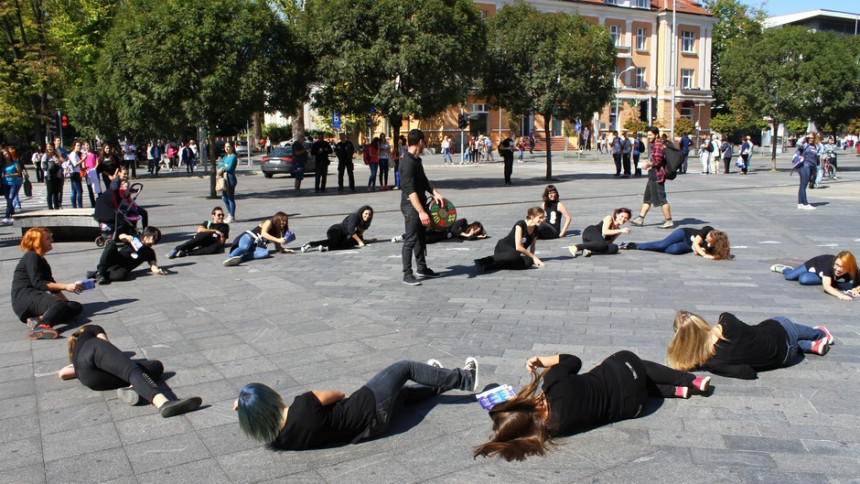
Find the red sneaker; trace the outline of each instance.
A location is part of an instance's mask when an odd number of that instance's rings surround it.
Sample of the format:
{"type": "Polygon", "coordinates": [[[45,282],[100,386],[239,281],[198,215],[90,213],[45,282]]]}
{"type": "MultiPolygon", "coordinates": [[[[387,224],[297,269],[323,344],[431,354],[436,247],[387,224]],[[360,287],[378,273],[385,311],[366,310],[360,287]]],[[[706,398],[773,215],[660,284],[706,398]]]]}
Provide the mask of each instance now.
{"type": "Polygon", "coordinates": [[[711,377],[696,377],[693,382],[693,386],[699,391],[703,393],[708,390],[711,377]]]}
{"type": "Polygon", "coordinates": [[[40,323],[28,334],[28,338],[32,340],[43,339],[55,339],[58,337],[58,333],[49,325],[44,323],[40,323]]]}
{"type": "Polygon", "coordinates": [[[827,344],[830,345],[834,344],[834,338],[833,336],[826,327],[822,326],[817,326],[813,328],[822,331],[826,336],[827,344]]]}
{"type": "Polygon", "coordinates": [[[830,347],[827,343],[827,339],[826,337],[813,342],[811,352],[820,355],[824,355],[828,352],[830,347]]]}
{"type": "Polygon", "coordinates": [[[689,391],[688,387],[683,387],[677,386],[679,387],[675,387],[675,397],[679,398],[683,398],[685,399],[689,398],[689,391]]]}

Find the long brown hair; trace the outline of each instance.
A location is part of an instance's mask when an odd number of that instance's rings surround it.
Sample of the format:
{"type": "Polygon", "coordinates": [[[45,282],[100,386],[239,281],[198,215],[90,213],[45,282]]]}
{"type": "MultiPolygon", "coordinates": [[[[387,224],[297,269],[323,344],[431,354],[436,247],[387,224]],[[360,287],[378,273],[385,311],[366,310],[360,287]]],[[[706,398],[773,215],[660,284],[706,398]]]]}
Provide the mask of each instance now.
{"type": "Polygon", "coordinates": [[[712,239],[712,243],[710,245],[711,249],[711,255],[713,255],[716,260],[731,260],[732,258],[730,251],[730,244],[726,233],[718,230],[712,230],[710,233],[712,239]]]}
{"type": "Polygon", "coordinates": [[[287,230],[289,230],[288,220],[288,216],[286,213],[279,211],[272,216],[270,220],[270,227],[274,229],[278,232],[275,236],[279,238],[283,237],[287,230]],[[283,223],[283,227],[281,227],[281,223],[283,223]]]}
{"type": "Polygon", "coordinates": [[[70,363],[74,364],[73,358],[75,345],[76,345],[76,341],[79,335],[83,333],[87,328],[86,324],[85,326],[79,329],[74,333],[68,337],[68,351],[69,359],[70,363]]]}
{"type": "Polygon", "coordinates": [[[550,435],[549,424],[549,408],[545,417],[542,408],[545,401],[542,394],[536,394],[544,372],[534,377],[531,383],[522,389],[513,399],[495,406],[489,412],[490,417],[493,421],[493,434],[490,441],[476,447],[473,452],[474,459],[480,456],[486,457],[497,455],[508,461],[516,460],[520,462],[533,455],[544,456],[549,445],[555,445],[550,435]]]}
{"type": "Polygon", "coordinates": [[[668,366],[680,371],[688,371],[696,368],[706,363],[715,353],[715,346],[720,340],[727,341],[722,332],[722,327],[718,324],[712,327],[699,315],[685,311],[678,311],[673,323],[675,333],[667,349],[666,360],[668,366]]]}

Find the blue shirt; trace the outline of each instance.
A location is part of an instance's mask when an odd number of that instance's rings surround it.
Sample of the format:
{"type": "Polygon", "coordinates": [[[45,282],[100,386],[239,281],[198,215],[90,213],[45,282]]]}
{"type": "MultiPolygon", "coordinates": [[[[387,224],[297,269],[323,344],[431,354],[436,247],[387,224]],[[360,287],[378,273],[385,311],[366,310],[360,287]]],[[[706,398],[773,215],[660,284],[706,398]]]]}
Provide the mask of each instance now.
{"type": "Polygon", "coordinates": [[[230,155],[225,155],[219,162],[216,167],[218,170],[223,169],[226,174],[235,176],[235,172],[237,164],[237,157],[234,153],[230,155]]]}

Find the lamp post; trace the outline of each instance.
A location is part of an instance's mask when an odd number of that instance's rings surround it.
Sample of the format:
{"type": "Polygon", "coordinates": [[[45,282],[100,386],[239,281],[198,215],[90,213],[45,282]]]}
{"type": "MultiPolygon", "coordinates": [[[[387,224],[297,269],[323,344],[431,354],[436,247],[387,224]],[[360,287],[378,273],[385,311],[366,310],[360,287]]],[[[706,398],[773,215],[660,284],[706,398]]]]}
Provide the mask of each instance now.
{"type": "Polygon", "coordinates": [[[620,79],[623,74],[636,68],[636,65],[631,65],[618,73],[616,77],[616,88],[615,111],[615,121],[614,130],[619,132],[619,111],[618,107],[620,102],[620,79]]]}

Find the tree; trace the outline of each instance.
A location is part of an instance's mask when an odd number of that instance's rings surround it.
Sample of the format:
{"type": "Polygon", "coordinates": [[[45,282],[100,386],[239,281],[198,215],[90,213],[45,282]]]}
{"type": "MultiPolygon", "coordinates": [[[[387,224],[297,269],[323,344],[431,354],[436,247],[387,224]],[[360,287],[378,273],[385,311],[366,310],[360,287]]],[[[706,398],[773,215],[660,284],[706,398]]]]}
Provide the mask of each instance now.
{"type": "Polygon", "coordinates": [[[313,56],[322,69],[318,69],[320,86],[314,97],[314,106],[322,110],[334,110],[364,118],[370,111],[387,116],[394,132],[393,141],[396,151],[402,119],[407,116],[428,118],[466,99],[481,61],[485,42],[485,29],[479,13],[471,0],[415,0],[407,2],[396,0],[318,0],[306,2],[306,11],[300,21],[305,23],[313,56]]]}
{"type": "MultiPolygon", "coordinates": [[[[492,106],[500,106],[520,116],[526,116],[534,112],[543,116],[545,137],[550,140],[552,118],[589,120],[593,113],[603,108],[613,96],[613,70],[616,60],[616,50],[607,30],[603,27],[589,25],[580,15],[563,13],[542,13],[523,2],[504,7],[488,21],[487,57],[480,91],[492,106]]],[[[552,180],[552,152],[549,144],[547,149],[546,180],[552,180]]]]}
{"type": "MultiPolygon", "coordinates": [[[[775,134],[779,123],[791,119],[811,119],[820,122],[826,117],[835,122],[846,122],[860,106],[860,66],[856,61],[859,53],[851,51],[853,45],[860,45],[849,41],[839,41],[833,34],[809,31],[804,27],[784,27],[765,31],[759,41],[747,43],[733,43],[726,53],[723,66],[723,79],[733,93],[733,100],[758,117],[770,117],[775,134]],[[755,73],[751,72],[750,66],[756,66],[755,73]],[[834,58],[844,60],[834,63],[834,58]],[[853,58],[855,62],[843,62],[853,58]]],[[[776,143],[772,145],[772,168],[776,169],[776,143]]]]}
{"type": "Polygon", "coordinates": [[[675,130],[675,134],[681,136],[685,135],[689,135],[695,132],[695,123],[690,119],[681,117],[677,117],[674,124],[675,130]]]}
{"type": "MultiPolygon", "coordinates": [[[[302,56],[291,57],[283,54],[296,52],[292,29],[261,0],[224,0],[217,2],[187,2],[180,0],[138,0],[127,2],[108,35],[106,47],[99,60],[98,71],[107,74],[98,78],[101,93],[117,108],[119,130],[136,135],[151,135],[178,132],[182,127],[203,124],[209,135],[209,154],[215,158],[214,133],[221,124],[244,124],[254,112],[294,105],[299,92],[305,88],[301,74],[302,56]]],[[[210,195],[215,196],[215,169],[211,172],[210,195]]]]}
{"type": "Polygon", "coordinates": [[[763,31],[762,22],[766,15],[763,10],[746,5],[738,0],[705,0],[704,7],[712,13],[716,19],[712,33],[711,82],[715,98],[712,110],[714,114],[725,114],[731,110],[730,102],[732,95],[730,88],[724,84],[722,77],[722,66],[726,51],[733,42],[749,42],[757,40],[763,31]]]}

